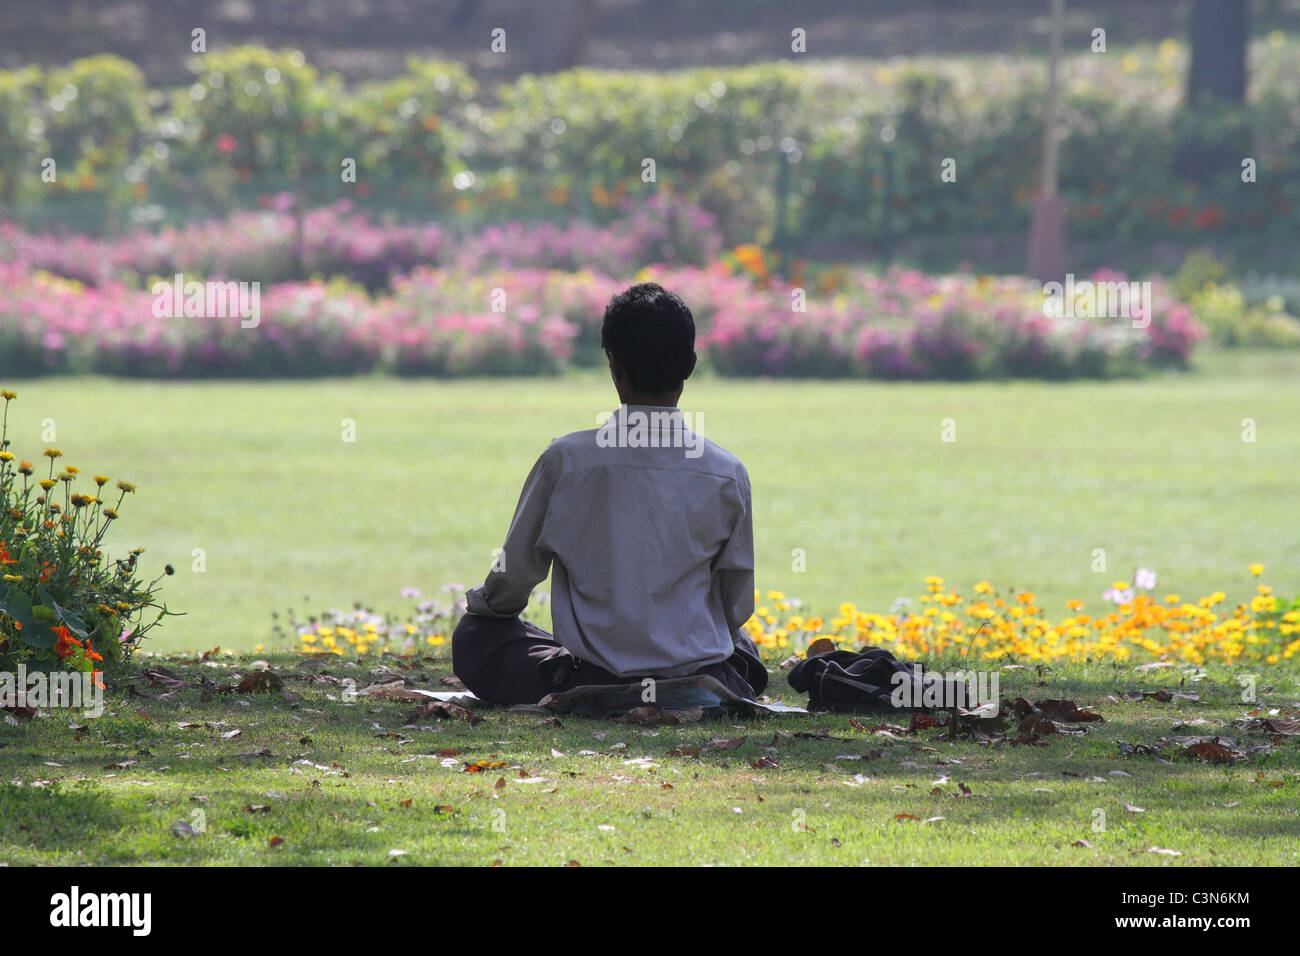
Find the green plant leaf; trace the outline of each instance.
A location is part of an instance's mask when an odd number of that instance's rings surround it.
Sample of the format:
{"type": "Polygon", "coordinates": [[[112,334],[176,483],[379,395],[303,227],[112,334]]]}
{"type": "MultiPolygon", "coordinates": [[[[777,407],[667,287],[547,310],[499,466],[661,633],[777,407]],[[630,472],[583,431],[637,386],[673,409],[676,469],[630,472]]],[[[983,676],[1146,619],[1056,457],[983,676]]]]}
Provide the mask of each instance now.
{"type": "Polygon", "coordinates": [[[36,620],[33,607],[27,595],[15,588],[10,588],[0,592],[0,611],[17,621],[21,626],[20,636],[24,644],[35,649],[45,649],[53,645],[55,638],[53,631],[46,625],[36,620]]]}
{"type": "Polygon", "coordinates": [[[76,636],[84,640],[87,636],[87,630],[84,621],[78,614],[62,607],[39,582],[37,588],[37,594],[45,604],[52,608],[56,617],[76,636]]]}

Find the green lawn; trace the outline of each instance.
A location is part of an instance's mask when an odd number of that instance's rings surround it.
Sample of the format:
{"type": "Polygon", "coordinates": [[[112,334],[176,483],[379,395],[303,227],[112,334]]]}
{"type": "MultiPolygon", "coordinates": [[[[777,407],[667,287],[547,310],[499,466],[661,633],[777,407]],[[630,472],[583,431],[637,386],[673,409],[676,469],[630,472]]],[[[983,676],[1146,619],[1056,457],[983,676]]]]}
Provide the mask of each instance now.
{"type": "MultiPolygon", "coordinates": [[[[394,667],[414,686],[437,689],[451,668],[445,649],[423,659],[305,662],[265,650],[290,695],[172,693],[142,680],[110,687],[105,717],[92,721],[64,712],[0,723],[0,861],[16,863],[415,864],[870,864],[1295,865],[1300,754],[1295,736],[1270,740],[1233,724],[1253,713],[1300,717],[1296,667],[1139,671],[1133,663],[1003,669],[1001,698],[1071,698],[1106,719],[1037,747],[948,740],[939,729],[878,733],[835,715],[653,727],[483,710],[481,724],[409,718],[413,704],[340,698],[339,678],[365,684],[394,667]],[[1204,763],[1162,737],[1215,734],[1260,747],[1230,766],[1204,763]],[[1195,692],[1201,700],[1132,700],[1123,692],[1164,687],[1195,692]],[[1241,701],[1240,673],[1260,673],[1258,703],[1241,701]],[[738,750],[690,750],[716,737],[744,737],[738,750]],[[1120,743],[1153,745],[1159,753],[1133,754],[1120,743]],[[470,774],[466,762],[498,765],[470,774]]],[[[1300,456],[1300,356],[1217,355],[1194,374],[1120,383],[913,385],[699,381],[688,390],[685,407],[704,413],[704,431],[746,460],[755,486],[760,588],[779,588],[825,607],[847,600],[880,609],[934,572],[962,589],[983,578],[1035,589],[1047,614],[1058,618],[1068,597],[1091,598],[1139,564],[1161,573],[1160,592],[1252,594],[1248,562],[1261,561],[1281,594],[1300,587],[1293,490],[1300,456]],[[807,572],[790,571],[791,549],[807,550],[807,572]],[[1255,419],[1258,441],[1241,442],[1241,420],[1255,419]],[[957,442],[940,441],[942,419],[956,420],[957,442]],[[1109,570],[1092,571],[1092,550],[1107,550],[1109,570]]],[[[65,461],[140,484],[116,530],[115,549],[145,544],[149,561],[177,565],[166,596],[189,616],[166,622],[151,650],[247,648],[268,640],[270,610],[292,604],[404,606],[397,589],[475,581],[492,560],[526,470],[550,436],[591,425],[613,394],[598,376],[545,381],[140,384],[96,379],[0,383],[21,393],[10,422],[18,453],[37,456],[43,419],[54,419],[65,461]],[[343,418],[356,420],[357,442],[341,442],[343,418]],[[191,571],[193,548],[206,551],[206,572],[191,571]]],[[[252,658],[218,655],[207,662],[143,659],[224,685],[250,669],[252,658]]],[[[778,671],[769,693],[800,704],[778,671]]]]}
{"type": "MultiPolygon", "coordinates": [[[[205,704],[195,688],[159,700],[165,688],[141,683],[139,697],[112,693],[104,717],[69,721],[67,713],[0,726],[0,860],[15,864],[363,864],[556,865],[849,864],[1280,865],[1299,865],[1300,743],[1242,732],[1230,723],[1248,712],[1231,673],[1217,669],[1187,688],[1201,700],[1128,700],[1121,691],[1178,686],[1184,675],[1093,665],[1002,672],[1002,698],[1068,697],[1104,716],[1078,736],[1051,736],[1048,746],[990,746],[946,739],[943,729],[877,731],[853,726],[847,716],[711,722],[652,728],[574,718],[550,719],[486,710],[479,725],[428,718],[410,721],[413,705],[362,698],[345,704],[338,683],[308,682],[325,665],[272,658],[294,699],[268,694],[217,696],[205,704]],[[1159,741],[1176,734],[1219,735],[1272,749],[1231,765],[1212,765],[1159,741]],[[1159,754],[1125,754],[1119,741],[1158,747],[1159,754]],[[708,750],[708,740],[745,738],[735,750],[708,750]],[[199,832],[178,836],[177,822],[199,832]],[[480,760],[490,769],[465,772],[480,760]]],[[[222,658],[218,665],[166,663],[184,678],[229,683],[249,662],[222,658]]],[[[435,687],[450,665],[444,658],[387,662],[416,686],[435,687]]],[[[1261,685],[1260,706],[1297,714],[1293,671],[1261,685]]],[[[369,667],[330,661],[329,674],[365,685],[372,679],[369,667]]],[[[797,700],[778,674],[771,692],[797,700]]],[[[862,727],[879,726],[882,717],[862,717],[862,727]]],[[[883,719],[906,726],[907,715],[883,719]]]]}
{"type": "MultiPolygon", "coordinates": [[[[826,611],[846,600],[881,611],[897,596],[918,594],[923,576],[936,573],[965,590],[979,580],[1033,589],[1053,617],[1075,596],[1101,609],[1100,591],[1144,565],[1160,573],[1159,589],[1191,598],[1222,588],[1235,601],[1253,593],[1246,564],[1261,561],[1280,594],[1300,591],[1300,542],[1293,517],[1300,448],[1300,355],[1210,356],[1207,369],[1131,382],[918,384],[729,381],[711,378],[690,383],[682,406],[703,414],[704,432],[746,461],[754,487],[759,587],[781,589],[826,611]],[[1244,418],[1256,420],[1257,442],[1241,441],[1244,418]],[[941,442],[942,421],[956,422],[956,443],[941,442]],[[796,547],[807,552],[807,571],[791,570],[796,547]],[[1107,571],[1092,571],[1095,548],[1106,550],[1107,571]]],[[[552,380],[409,381],[362,379],[288,383],[140,383],[96,378],[0,383],[19,392],[9,423],[16,453],[39,456],[43,419],[53,419],[66,462],[139,484],[108,541],[110,554],[145,545],[146,571],[170,561],[178,573],[165,581],[167,601],[189,614],[154,632],[156,649],[252,648],[269,637],[270,612],[288,605],[404,607],[398,589],[480,581],[505,533],[523,477],[551,436],[590,426],[616,399],[604,378],[591,374],[552,380]],[[356,443],[342,442],[344,418],[356,422],[356,443]],[[193,572],[193,549],[204,549],[205,572],[193,572]]]]}

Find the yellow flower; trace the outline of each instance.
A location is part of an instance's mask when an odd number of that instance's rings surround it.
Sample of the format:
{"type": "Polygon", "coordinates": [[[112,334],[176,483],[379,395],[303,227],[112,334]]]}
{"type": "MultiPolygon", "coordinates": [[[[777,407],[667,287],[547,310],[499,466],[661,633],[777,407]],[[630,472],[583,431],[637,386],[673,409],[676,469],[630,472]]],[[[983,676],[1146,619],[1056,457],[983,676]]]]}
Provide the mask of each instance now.
{"type": "Polygon", "coordinates": [[[94,481],[97,485],[101,487],[108,483],[110,479],[109,477],[100,475],[96,475],[98,476],[94,476],[94,481]]]}
{"type": "Polygon", "coordinates": [[[9,401],[17,398],[17,393],[10,391],[0,391],[0,395],[4,400],[9,401]]]}
{"type": "Polygon", "coordinates": [[[14,460],[15,456],[10,452],[6,450],[0,450],[0,461],[8,462],[14,460]]]}
{"type": "Polygon", "coordinates": [[[136,486],[130,482],[120,481],[116,484],[118,489],[125,493],[131,493],[136,490],[136,486]]]}
{"type": "Polygon", "coordinates": [[[53,459],[62,457],[63,453],[59,450],[54,448],[44,449],[43,456],[53,459]]]}
{"type": "Polygon", "coordinates": [[[1249,567],[1250,573],[1255,576],[1258,576],[1262,574],[1265,568],[1263,564],[1257,563],[1252,563],[1249,567]]]}

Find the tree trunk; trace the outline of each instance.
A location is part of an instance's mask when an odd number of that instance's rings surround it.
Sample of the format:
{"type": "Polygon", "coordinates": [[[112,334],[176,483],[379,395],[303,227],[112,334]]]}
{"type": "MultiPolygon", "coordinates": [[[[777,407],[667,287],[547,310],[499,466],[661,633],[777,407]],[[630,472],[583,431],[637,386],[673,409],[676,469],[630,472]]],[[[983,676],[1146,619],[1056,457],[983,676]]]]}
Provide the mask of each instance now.
{"type": "Polygon", "coordinates": [[[1185,125],[1177,150],[1175,169],[1182,176],[1204,186],[1216,178],[1237,173],[1248,145],[1239,107],[1244,102],[1247,80],[1248,0],[1193,0],[1190,28],[1192,50],[1183,109],[1185,125]]]}
{"type": "Polygon", "coordinates": [[[533,9],[533,35],[528,42],[533,46],[532,69],[538,73],[548,73],[570,69],[578,65],[593,28],[596,11],[596,0],[552,0],[548,3],[538,3],[533,9]]]}
{"type": "Polygon", "coordinates": [[[1191,105],[1206,96],[1237,102],[1244,102],[1246,86],[1246,50],[1248,23],[1248,0],[1194,0],[1191,19],[1191,62],[1186,91],[1186,103],[1191,105]]]}

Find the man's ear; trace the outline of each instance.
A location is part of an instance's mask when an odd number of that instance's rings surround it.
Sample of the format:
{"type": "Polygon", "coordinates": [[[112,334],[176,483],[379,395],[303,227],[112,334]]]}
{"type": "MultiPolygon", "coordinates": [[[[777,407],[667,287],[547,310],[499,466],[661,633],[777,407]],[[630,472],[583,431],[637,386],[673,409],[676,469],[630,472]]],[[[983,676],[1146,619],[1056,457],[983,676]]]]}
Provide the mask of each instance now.
{"type": "Polygon", "coordinates": [[[690,377],[695,370],[698,359],[698,354],[694,351],[692,351],[692,355],[686,370],[683,380],[690,377]]]}

